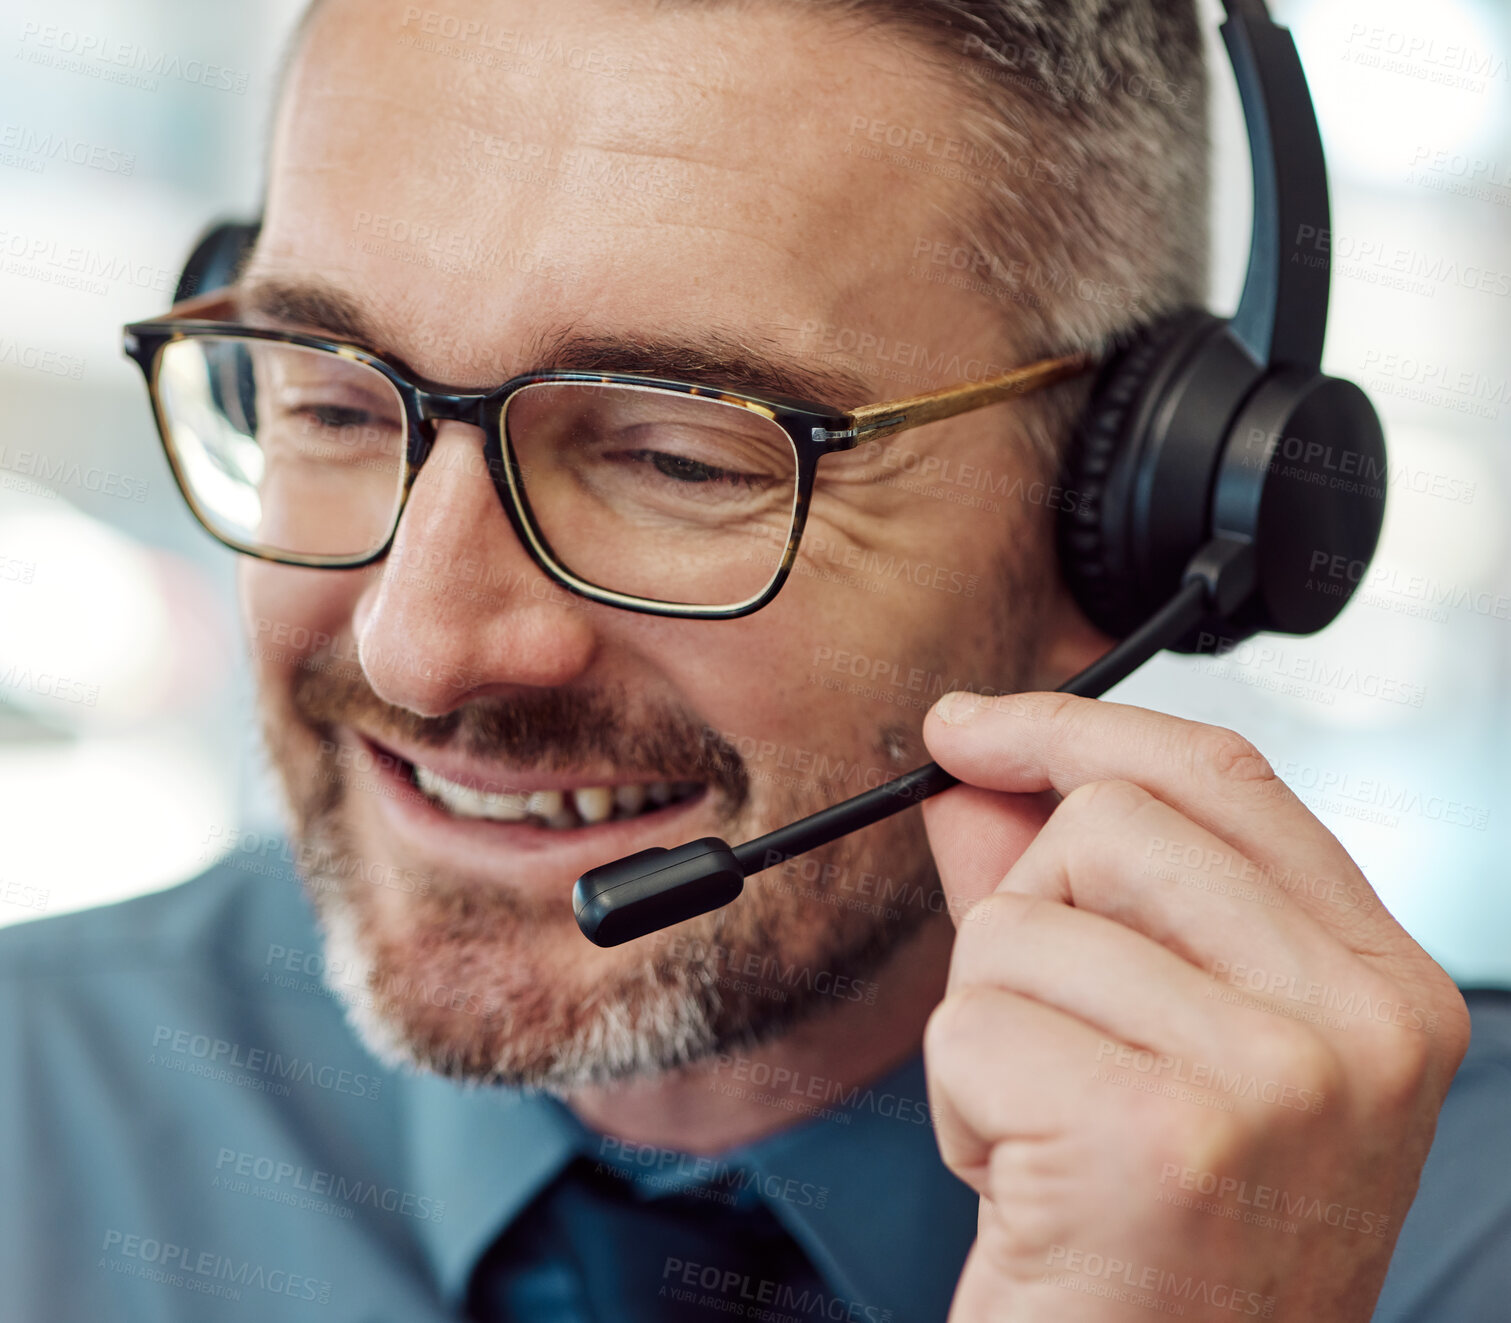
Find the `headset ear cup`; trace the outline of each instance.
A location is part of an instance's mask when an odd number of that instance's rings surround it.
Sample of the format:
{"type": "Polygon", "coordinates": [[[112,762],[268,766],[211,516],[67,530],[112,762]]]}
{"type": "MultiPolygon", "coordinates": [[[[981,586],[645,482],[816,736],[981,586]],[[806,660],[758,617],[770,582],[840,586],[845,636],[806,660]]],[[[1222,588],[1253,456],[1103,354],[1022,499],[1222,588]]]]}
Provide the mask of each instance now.
{"type": "Polygon", "coordinates": [[[225,222],[217,223],[202,234],[181,272],[173,298],[174,303],[226,286],[236,279],[246,256],[255,242],[260,230],[260,219],[249,223],[225,222]]]}
{"type": "Polygon", "coordinates": [[[1185,309],[1137,331],[1106,363],[1072,435],[1062,470],[1062,485],[1071,498],[1063,508],[1056,528],[1061,571],[1075,600],[1090,621],[1109,636],[1122,638],[1146,619],[1151,609],[1138,585],[1122,532],[1126,521],[1118,503],[1127,503],[1126,489],[1140,446],[1140,422],[1148,415],[1147,398],[1168,359],[1188,346],[1196,335],[1222,323],[1211,314],[1198,309],[1185,309]]]}

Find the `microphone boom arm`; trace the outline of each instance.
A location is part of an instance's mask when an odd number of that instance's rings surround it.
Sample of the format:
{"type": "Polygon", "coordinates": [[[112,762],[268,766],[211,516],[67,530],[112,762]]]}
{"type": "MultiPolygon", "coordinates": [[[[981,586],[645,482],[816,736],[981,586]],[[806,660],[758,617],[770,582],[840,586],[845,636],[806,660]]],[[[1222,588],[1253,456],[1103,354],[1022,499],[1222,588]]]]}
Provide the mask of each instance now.
{"type": "MultiPolygon", "coordinates": [[[[614,946],[720,907],[739,897],[746,877],[880,821],[958,783],[957,779],[932,761],[883,784],[736,847],[712,836],[672,849],[657,846],[588,871],[573,885],[573,909],[583,934],[600,947],[614,946]]],[[[1254,559],[1251,541],[1220,534],[1191,561],[1179,590],[1151,618],[1057,691],[1085,697],[1098,697],[1165,648],[1182,639],[1213,613],[1224,617],[1254,589],[1254,559]]]]}

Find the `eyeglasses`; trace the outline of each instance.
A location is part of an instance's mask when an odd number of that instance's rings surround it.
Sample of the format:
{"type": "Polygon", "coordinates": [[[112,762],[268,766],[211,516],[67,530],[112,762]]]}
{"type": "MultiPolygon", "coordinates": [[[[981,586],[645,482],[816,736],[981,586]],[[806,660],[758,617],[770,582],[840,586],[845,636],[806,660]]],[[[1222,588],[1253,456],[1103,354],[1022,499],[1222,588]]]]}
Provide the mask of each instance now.
{"type": "MultiPolygon", "coordinates": [[[[335,569],[365,567],[388,553],[415,478],[433,448],[437,423],[454,419],[482,430],[484,463],[517,536],[546,576],[586,599],[662,616],[726,619],[749,615],[774,599],[794,564],[821,457],[1051,385],[1091,367],[1083,354],[1047,359],[988,380],[845,411],[781,396],[743,393],[640,374],[551,371],[522,374],[488,391],[453,391],[419,378],[389,357],[327,338],[181,315],[126,325],[123,345],[146,379],[161,439],[178,486],[195,517],[213,537],[237,552],[282,564],[335,569]]],[[[224,291],[180,304],[179,314],[230,310],[224,291]]]]}

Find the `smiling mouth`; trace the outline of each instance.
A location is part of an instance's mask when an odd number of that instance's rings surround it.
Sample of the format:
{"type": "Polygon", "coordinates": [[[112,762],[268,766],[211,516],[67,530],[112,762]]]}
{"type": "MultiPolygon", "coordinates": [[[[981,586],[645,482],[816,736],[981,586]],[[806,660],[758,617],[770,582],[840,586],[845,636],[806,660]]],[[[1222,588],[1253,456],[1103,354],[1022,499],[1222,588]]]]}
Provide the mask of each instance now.
{"type": "Polygon", "coordinates": [[[705,786],[695,781],[661,781],[515,793],[490,792],[451,781],[421,765],[407,764],[408,779],[426,801],[454,817],[506,823],[520,823],[558,830],[568,830],[648,815],[699,795],[705,786]]]}

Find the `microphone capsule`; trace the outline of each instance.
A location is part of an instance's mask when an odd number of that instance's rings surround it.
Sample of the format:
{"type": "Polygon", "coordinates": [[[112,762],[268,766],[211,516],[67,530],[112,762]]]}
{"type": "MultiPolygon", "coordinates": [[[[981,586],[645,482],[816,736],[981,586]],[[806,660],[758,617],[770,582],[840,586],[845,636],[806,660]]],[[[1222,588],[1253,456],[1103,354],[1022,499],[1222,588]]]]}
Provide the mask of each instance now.
{"type": "Polygon", "coordinates": [[[745,875],[727,842],[709,836],[672,849],[653,847],[588,871],[577,880],[573,889],[573,908],[580,929],[589,940],[602,947],[615,946],[723,906],[741,895],[745,875]]]}

